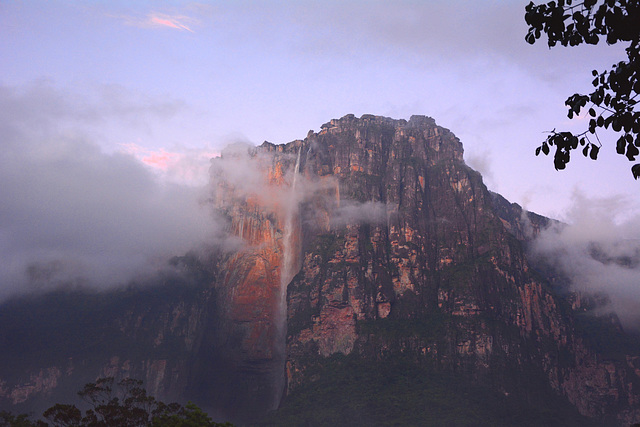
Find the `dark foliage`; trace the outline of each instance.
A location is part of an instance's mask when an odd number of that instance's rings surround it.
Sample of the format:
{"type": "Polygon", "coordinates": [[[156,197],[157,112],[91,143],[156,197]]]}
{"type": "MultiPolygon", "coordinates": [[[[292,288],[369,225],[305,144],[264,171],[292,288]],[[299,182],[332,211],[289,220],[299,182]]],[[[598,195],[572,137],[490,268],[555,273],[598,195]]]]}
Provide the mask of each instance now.
{"type": "MultiPolygon", "coordinates": [[[[536,155],[550,153],[550,147],[555,146],[554,165],[557,170],[564,169],[570,160],[571,151],[580,148],[584,156],[596,160],[601,146],[597,132],[598,128],[611,129],[620,135],[616,144],[617,153],[625,156],[633,162],[640,153],[640,112],[637,108],[637,99],[640,89],[640,0],[586,0],[575,3],[571,0],[559,0],[537,5],[532,2],[526,6],[525,20],[529,27],[525,40],[532,45],[546,32],[549,46],[576,46],[583,43],[595,45],[604,40],[610,45],[620,42],[628,43],[626,50],[627,60],[613,65],[611,70],[602,72],[592,70],[594,91],[587,95],[575,93],[564,102],[569,108],[568,117],[572,118],[588,108],[589,122],[588,129],[579,134],[552,131],[545,141],[536,150],[536,155]]],[[[640,178],[640,162],[630,168],[635,179],[640,178]]]]}
{"type": "Polygon", "coordinates": [[[264,426],[331,426],[338,425],[361,426],[576,426],[589,426],[596,425],[563,404],[561,398],[544,406],[531,404],[519,397],[504,394],[493,389],[490,384],[482,384],[463,374],[446,373],[416,364],[414,360],[398,354],[377,362],[365,360],[354,354],[347,356],[339,354],[307,365],[312,379],[288,395],[280,409],[258,424],[264,426]]]}
{"type": "Polygon", "coordinates": [[[41,423],[35,423],[31,421],[28,414],[23,414],[15,415],[7,411],[2,410],[4,411],[0,411],[0,427],[24,427],[41,426],[47,424],[41,423]]]}
{"type": "Polygon", "coordinates": [[[43,416],[48,422],[40,421],[31,421],[27,414],[14,415],[5,411],[0,412],[0,427],[44,427],[48,426],[63,427],[110,427],[114,426],[127,427],[149,426],[154,427],[232,427],[230,423],[216,423],[209,416],[193,403],[189,403],[185,406],[175,403],[166,403],[156,400],[153,396],[149,396],[142,386],[142,381],[126,378],[116,383],[112,377],[98,379],[95,383],[89,383],[77,394],[89,407],[84,413],[73,404],[56,404],[43,412],[43,416]]]}

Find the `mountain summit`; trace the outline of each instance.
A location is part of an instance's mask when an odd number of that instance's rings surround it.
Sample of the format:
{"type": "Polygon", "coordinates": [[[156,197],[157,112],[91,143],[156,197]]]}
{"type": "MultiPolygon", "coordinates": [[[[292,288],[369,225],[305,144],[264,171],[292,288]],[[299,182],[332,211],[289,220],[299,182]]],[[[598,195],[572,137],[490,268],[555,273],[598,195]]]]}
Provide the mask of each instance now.
{"type": "Polygon", "coordinates": [[[528,212],[487,190],[479,173],[464,164],[462,142],[427,116],[413,116],[407,121],[369,115],[348,115],[322,125],[319,132],[310,131],[305,139],[279,145],[266,142],[259,147],[235,146],[211,161],[211,205],[226,221],[227,239],[205,255],[186,255],[173,259],[183,274],[146,286],[114,292],[106,298],[75,291],[7,302],[1,307],[0,344],[4,350],[0,372],[0,403],[6,408],[35,408],[39,402],[54,400],[76,384],[104,375],[144,378],[149,390],[163,398],[191,399],[221,419],[252,422],[299,425],[351,424],[360,425],[410,424],[567,425],[640,423],[640,353],[638,344],[612,318],[587,314],[592,299],[558,284],[557,274],[529,257],[526,247],[551,220],[528,212]],[[604,349],[601,345],[603,333],[617,344],[604,349]],[[60,320],[71,312],[80,322],[60,320]]]}

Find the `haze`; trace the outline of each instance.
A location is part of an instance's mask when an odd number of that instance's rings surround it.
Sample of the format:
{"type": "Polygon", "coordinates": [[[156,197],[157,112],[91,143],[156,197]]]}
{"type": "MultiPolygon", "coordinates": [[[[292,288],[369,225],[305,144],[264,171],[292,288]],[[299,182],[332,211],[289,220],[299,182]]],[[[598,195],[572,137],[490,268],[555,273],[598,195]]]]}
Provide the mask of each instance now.
{"type": "MultiPolygon", "coordinates": [[[[612,136],[600,135],[605,146],[597,163],[576,155],[565,172],[555,172],[551,158],[534,156],[534,149],[551,129],[581,130],[585,121],[567,119],[564,101],[571,94],[590,90],[591,69],[604,70],[623,57],[621,45],[549,50],[543,42],[532,46],[525,44],[524,1],[405,1],[309,1],[133,2],[5,2],[0,5],[0,123],[0,198],[0,297],[31,289],[38,281],[90,280],[103,283],[120,283],[143,269],[152,261],[211,242],[221,226],[206,203],[209,159],[233,141],[258,146],[264,139],[278,144],[305,137],[307,131],[348,113],[381,115],[407,119],[413,114],[426,114],[451,130],[464,142],[466,162],[481,172],[489,188],[532,211],[572,223],[582,241],[611,240],[615,233],[602,236],[598,223],[624,228],[626,242],[636,242],[639,201],[638,183],[631,178],[630,164],[611,148],[612,136]],[[605,203],[591,222],[581,220],[581,213],[605,203]]],[[[588,286],[616,289],[639,305],[637,269],[626,266],[621,279],[588,286]]],[[[635,254],[636,245],[626,244],[625,248],[635,254]]]]}

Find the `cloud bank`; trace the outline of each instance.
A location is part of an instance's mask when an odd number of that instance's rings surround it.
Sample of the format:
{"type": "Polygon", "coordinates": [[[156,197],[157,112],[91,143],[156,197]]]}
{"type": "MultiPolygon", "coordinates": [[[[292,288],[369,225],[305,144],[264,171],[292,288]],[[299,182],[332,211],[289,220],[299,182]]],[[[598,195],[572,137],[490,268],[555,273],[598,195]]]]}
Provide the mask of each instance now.
{"type": "Polygon", "coordinates": [[[575,195],[572,208],[567,217],[568,224],[555,226],[543,231],[534,243],[533,249],[535,254],[542,257],[569,277],[574,290],[595,294],[605,294],[611,303],[602,309],[616,312],[625,327],[640,330],[640,215],[628,216],[622,219],[612,216],[612,212],[620,212],[625,203],[621,198],[588,199],[580,195],[575,195]]]}
{"type": "Polygon", "coordinates": [[[203,188],[176,184],[160,180],[151,170],[132,155],[119,152],[107,155],[86,131],[86,122],[114,120],[114,115],[124,122],[133,119],[129,116],[145,117],[143,113],[158,114],[154,105],[142,112],[139,106],[125,106],[121,99],[117,113],[108,103],[84,104],[42,82],[25,88],[0,87],[0,183],[0,300],[13,295],[65,284],[94,286],[104,288],[121,284],[136,276],[159,268],[167,258],[212,243],[219,230],[219,224],[214,219],[203,188]]]}

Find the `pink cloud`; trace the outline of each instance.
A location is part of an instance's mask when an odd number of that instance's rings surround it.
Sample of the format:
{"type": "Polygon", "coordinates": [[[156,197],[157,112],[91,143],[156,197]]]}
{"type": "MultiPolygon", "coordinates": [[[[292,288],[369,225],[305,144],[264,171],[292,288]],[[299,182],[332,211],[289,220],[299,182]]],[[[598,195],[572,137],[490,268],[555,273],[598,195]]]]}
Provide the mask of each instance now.
{"type": "Polygon", "coordinates": [[[127,15],[125,16],[118,16],[118,18],[123,19],[126,24],[140,28],[169,28],[176,29],[181,31],[185,30],[193,33],[192,26],[197,24],[197,20],[191,17],[183,15],[174,15],[157,12],[150,12],[144,17],[139,17],[127,15]]]}
{"type": "Polygon", "coordinates": [[[180,30],[186,30],[193,33],[193,30],[187,26],[184,22],[192,21],[192,19],[184,16],[173,16],[162,14],[156,13],[152,13],[148,15],[148,19],[152,26],[163,26],[172,28],[180,30]]]}
{"type": "Polygon", "coordinates": [[[152,152],[148,155],[141,158],[142,162],[152,167],[160,169],[166,171],[171,163],[175,163],[175,161],[181,156],[177,153],[170,153],[165,151],[162,149],[158,152],[152,152]]]}
{"type": "Polygon", "coordinates": [[[131,155],[162,176],[173,181],[190,184],[207,182],[208,176],[209,163],[211,158],[220,156],[220,152],[209,149],[190,149],[184,148],[177,151],[168,151],[163,148],[153,149],[141,146],[135,143],[130,143],[126,144],[121,144],[124,152],[131,155]]]}
{"type": "Polygon", "coordinates": [[[134,143],[129,143],[127,144],[121,144],[125,152],[132,155],[140,161],[148,166],[165,172],[172,166],[178,162],[183,155],[176,152],[169,152],[162,148],[158,150],[154,150],[146,148],[134,143]]]}

